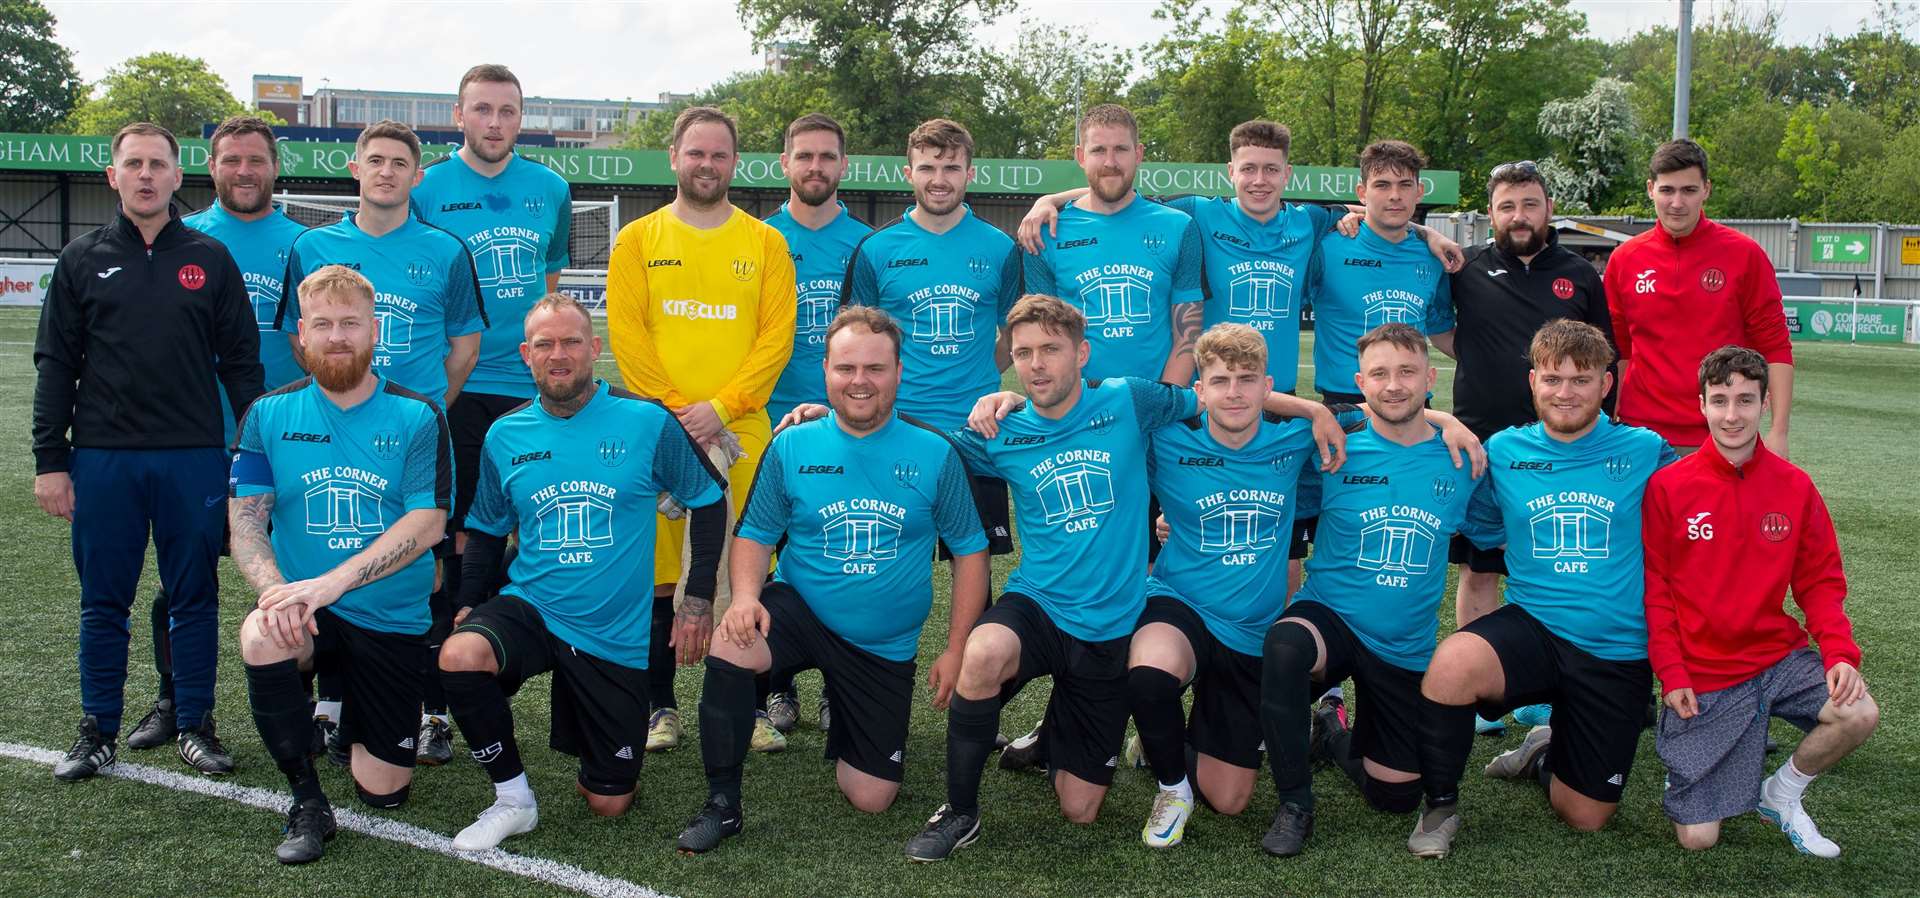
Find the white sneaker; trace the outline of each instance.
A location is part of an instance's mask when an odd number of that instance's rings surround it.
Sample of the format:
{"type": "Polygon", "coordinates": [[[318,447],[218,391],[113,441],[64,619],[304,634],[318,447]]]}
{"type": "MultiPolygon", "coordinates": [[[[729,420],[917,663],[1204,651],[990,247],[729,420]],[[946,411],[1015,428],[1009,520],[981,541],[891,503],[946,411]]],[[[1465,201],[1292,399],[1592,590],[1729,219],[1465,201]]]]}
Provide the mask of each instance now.
{"type": "Polygon", "coordinates": [[[1142,840],[1145,845],[1154,848],[1169,848],[1180,844],[1184,836],[1184,828],[1192,812],[1192,800],[1181,797],[1174,789],[1158,789],[1151,813],[1142,830],[1142,840]]]}
{"type": "Polygon", "coordinates": [[[1799,852],[1825,858],[1838,858],[1842,851],[1836,843],[1821,835],[1812,819],[1806,812],[1800,800],[1780,798],[1773,787],[1773,780],[1770,776],[1763,784],[1757,812],[1784,832],[1799,852]]]}
{"type": "Polygon", "coordinates": [[[475,822],[458,833],[453,840],[454,849],[460,851],[480,851],[493,849],[506,838],[531,831],[536,826],[538,819],[537,806],[512,804],[498,799],[494,804],[482,812],[475,822]]]}

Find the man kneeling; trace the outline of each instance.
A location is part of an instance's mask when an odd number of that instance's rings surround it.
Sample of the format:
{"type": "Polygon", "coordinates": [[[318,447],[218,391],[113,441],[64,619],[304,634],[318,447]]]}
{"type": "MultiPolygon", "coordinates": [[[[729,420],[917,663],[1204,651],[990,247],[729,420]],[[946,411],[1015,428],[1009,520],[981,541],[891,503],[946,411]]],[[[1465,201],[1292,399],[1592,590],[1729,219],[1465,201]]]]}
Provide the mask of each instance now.
{"type": "Polygon", "coordinates": [[[508,697],[538,674],[551,672],[551,747],[581,760],[576,786],[593,812],[607,817],[624,813],[633,801],[646,735],[654,529],[659,493],[666,492],[692,510],[688,599],[671,640],[686,664],[701,656],[711,627],[711,603],[725,527],[721,477],[666,407],[594,380],[592,367],[602,348],[588,312],[570,297],[549,293],[527,314],[521,354],[534,376],[540,397],[495,421],[484,440],[454,631],[439,654],[439,670],[455,722],[496,788],[496,802],[453,839],[458,851],[484,850],[536,826],[537,807],[519,755],[508,697]],[[518,536],[518,550],[500,595],[487,599],[485,586],[495,582],[510,533],[518,536]]]}
{"type": "Polygon", "coordinates": [[[1841,848],[1821,835],[1799,800],[1810,781],[1864,743],[1878,723],[1878,709],[1858,671],[1861,655],[1843,607],[1847,588],[1835,531],[1823,500],[1808,475],[1761,443],[1760,418],[1769,405],[1767,361],[1755,350],[1729,345],[1707,355],[1699,369],[1700,398],[1713,444],[1654,475],[1643,508],[1648,655],[1666,696],[1655,745],[1669,773],[1663,803],[1683,847],[1699,851],[1717,843],[1722,820],[1756,809],[1804,853],[1837,858],[1841,848]],[[1808,732],[1790,758],[1762,782],[1768,718],[1779,717],[1808,732]],[[1806,619],[1805,628],[1781,607],[1789,586],[1806,619]],[[1808,648],[1808,630],[1818,640],[1819,654],[1808,648]]]}
{"type": "Polygon", "coordinates": [[[362,801],[376,808],[396,808],[407,796],[415,762],[414,744],[431,617],[428,597],[435,579],[429,549],[440,539],[453,495],[447,423],[434,402],[371,372],[372,351],[379,339],[372,284],[344,266],[325,266],[300,284],[299,345],[309,376],[262,396],[248,409],[240,423],[231,474],[230,530],[233,561],[261,597],[242,625],[240,639],[253,715],[268,752],[288,779],[294,797],[278,859],[288,864],[316,861],[335,831],[334,817],[311,761],[313,725],[300,671],[313,669],[317,655],[346,670],[342,742],[351,746],[351,774],[362,801]]]}
{"type": "Polygon", "coordinates": [[[755,675],[821,668],[835,724],[828,730],[827,757],[835,760],[839,789],[857,809],[874,814],[891,806],[901,784],[918,642],[933,599],[930,565],[938,537],[952,552],[953,599],[947,647],[928,676],[936,707],[945,709],[957,681],[966,638],[985,605],[989,573],[987,549],[964,463],[955,447],[939,432],[895,413],[902,332],[889,316],[873,307],[849,306],[827,330],[825,384],[832,415],[785,428],[774,438],[755,479],[731,549],[732,601],[712,646],[699,713],[702,751],[711,797],[678,838],[681,852],[704,853],[742,830],[741,769],[754,723],[755,675]],[[762,585],[773,549],[786,536],[774,578],[762,585]]]}

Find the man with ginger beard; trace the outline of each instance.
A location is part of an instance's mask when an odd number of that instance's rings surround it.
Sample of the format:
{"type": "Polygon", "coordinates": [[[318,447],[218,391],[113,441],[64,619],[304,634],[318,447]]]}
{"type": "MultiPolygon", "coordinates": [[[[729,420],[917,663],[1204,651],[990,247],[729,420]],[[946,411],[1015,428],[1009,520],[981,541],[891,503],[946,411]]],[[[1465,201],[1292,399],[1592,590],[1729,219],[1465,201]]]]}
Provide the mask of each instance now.
{"type": "Polygon", "coordinates": [[[537,301],[525,319],[521,353],[538,386],[540,397],[495,421],[483,446],[456,628],[438,656],[439,676],[471,753],[494,785],[495,801],[452,840],[457,851],[485,850],[538,824],[537,803],[520,756],[509,697],[540,673],[551,673],[551,747],[580,759],[575,785],[592,814],[622,815],[634,801],[648,723],[648,679],[657,497],[664,491],[692,510],[689,597],[710,602],[725,534],[724,480],[679,422],[660,404],[594,379],[594,362],[602,349],[589,314],[577,301],[556,292],[537,301]],[[508,584],[492,597],[487,585],[497,582],[510,534],[519,541],[508,584]]]}
{"type": "MultiPolygon", "coordinates": [[[[1454,412],[1483,442],[1499,431],[1532,423],[1537,418],[1528,384],[1528,347],[1538,329],[1553,320],[1564,318],[1589,323],[1612,340],[1612,324],[1600,275],[1583,257],[1561,246],[1552,225],[1554,210],[1546,182],[1534,161],[1515,161],[1493,167],[1488,185],[1493,242],[1469,248],[1467,266],[1450,277],[1456,328],[1433,336],[1434,345],[1459,361],[1454,374],[1454,412]]],[[[1478,550],[1464,536],[1453,537],[1449,561],[1460,567],[1456,604],[1456,626],[1464,626],[1498,607],[1500,578],[1507,572],[1502,550],[1478,550]]],[[[1476,725],[1481,733],[1500,732],[1503,722],[1481,720],[1476,725]]],[[[1545,709],[1523,709],[1522,720],[1545,716],[1545,709]]],[[[1611,414],[1616,393],[1608,392],[1602,410],[1611,414]]]]}
{"type": "Polygon", "coordinates": [[[351,775],[359,798],[372,808],[395,809],[407,799],[413,772],[422,675],[428,667],[434,563],[428,552],[441,540],[453,492],[448,428],[435,400],[395,384],[371,368],[380,328],[371,281],[342,265],[309,271],[299,288],[302,314],[297,328],[303,360],[312,374],[261,397],[244,415],[232,462],[230,524],[233,560],[260,598],[239,632],[253,717],[269,754],[288,780],[294,798],[276,858],[287,865],[317,860],[335,829],[332,808],[321,789],[310,753],[312,724],[300,671],[320,665],[343,671],[341,741],[349,747],[351,775]]]}
{"type": "MultiPolygon", "coordinates": [[[[718,108],[698,106],[683,110],[675,120],[668,155],[678,186],[675,201],[621,228],[608,267],[607,308],[610,347],[627,388],[667,405],[704,451],[725,457],[733,513],[737,514],[772,433],[765,408],[793,350],[795,320],[795,268],[784,236],[727,200],[738,157],[735,122],[718,108]]],[[[682,577],[681,552],[686,526],[683,520],[663,515],[656,532],[650,699],[654,709],[646,747],[652,752],[674,749],[684,739],[673,689],[674,661],[691,665],[704,656],[713,626],[711,598],[685,594],[676,612],[675,595],[682,577]]]]}

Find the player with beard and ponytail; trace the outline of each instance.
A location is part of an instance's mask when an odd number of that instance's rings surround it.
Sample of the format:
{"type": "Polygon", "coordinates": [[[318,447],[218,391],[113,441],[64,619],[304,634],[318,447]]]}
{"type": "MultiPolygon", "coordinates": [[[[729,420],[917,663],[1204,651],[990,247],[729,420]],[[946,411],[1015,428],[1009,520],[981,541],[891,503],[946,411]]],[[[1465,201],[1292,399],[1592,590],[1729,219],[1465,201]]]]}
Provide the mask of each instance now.
{"type": "Polygon", "coordinates": [[[537,381],[540,396],[494,422],[483,447],[456,629],[438,656],[439,675],[471,754],[493,781],[496,801],[452,840],[457,851],[485,850],[536,825],[539,811],[521,759],[508,698],[538,674],[551,673],[551,746],[580,760],[575,786],[592,812],[603,817],[623,814],[634,800],[648,722],[648,675],[657,496],[666,491],[692,510],[689,597],[711,601],[725,532],[724,480],[674,416],[658,403],[594,380],[594,361],[602,350],[590,315],[575,299],[552,293],[538,301],[526,317],[521,355],[537,381]],[[508,585],[490,599],[510,534],[520,542],[508,585]]]}
{"type": "MultiPolygon", "coordinates": [[[[1483,442],[1505,428],[1525,426],[1537,419],[1527,380],[1529,344],[1539,329],[1550,321],[1563,318],[1590,323],[1611,340],[1612,325],[1601,278],[1587,259],[1561,246],[1550,223],[1555,212],[1545,179],[1533,161],[1498,164],[1491,172],[1488,183],[1493,242],[1469,248],[1467,265],[1449,278],[1456,323],[1454,331],[1432,335],[1434,345],[1459,361],[1454,374],[1454,412],[1483,442]]],[[[1462,535],[1452,539],[1449,561],[1460,567],[1456,604],[1456,626],[1464,626],[1498,607],[1500,578],[1507,572],[1502,550],[1478,550],[1462,535]]],[[[1545,708],[1522,708],[1516,714],[1521,722],[1546,719],[1545,708]]],[[[1502,722],[1479,720],[1476,725],[1483,734],[1503,730],[1502,722]]],[[[1611,413],[1615,394],[1609,391],[1601,408],[1611,413]]]]}
{"type": "MultiPolygon", "coordinates": [[[[735,122],[718,108],[698,105],[682,111],[675,120],[668,155],[679,188],[673,202],[621,228],[609,263],[607,305],[610,348],[628,389],[666,404],[704,452],[725,457],[733,512],[737,515],[771,435],[765,408],[793,350],[795,323],[795,266],[781,232],[728,202],[728,192],[738,159],[735,122]]],[[[680,579],[684,520],[663,517],[656,532],[654,612],[649,669],[653,715],[646,747],[652,752],[676,748],[684,738],[673,690],[674,660],[691,665],[704,656],[714,623],[710,598],[687,594],[675,610],[675,595],[680,579]]]]}
{"type": "MultiPolygon", "coordinates": [[[[211,135],[208,168],[215,186],[216,202],[202,211],[183,217],[180,223],[220,240],[239,265],[260,331],[260,358],[268,390],[302,377],[289,341],[273,330],[273,320],[282,290],[288,246],[306,228],[273,205],[272,198],[279,162],[274,133],[266,121],[250,116],[233,116],[222,122],[211,135]]],[[[163,587],[157,591],[152,608],[154,655],[159,681],[158,700],[127,736],[128,748],[145,749],[174,741],[177,735],[170,645],[167,636],[171,604],[163,587]]],[[[235,436],[235,419],[222,389],[221,407],[228,446],[235,436]]]]}
{"type": "MultiPolygon", "coordinates": [[[[459,396],[446,409],[456,460],[456,501],[448,526],[454,537],[450,555],[443,565],[443,595],[458,596],[466,536],[463,523],[474,497],[481,444],[491,423],[536,395],[533,379],[521,358],[522,321],[536,299],[555,290],[570,259],[571,199],[568,183],[549,167],[513,153],[522,123],[522,88],[516,76],[504,65],[486,64],[471,67],[460,79],[453,116],[464,137],[460,149],[426,166],[411,199],[417,217],[462,239],[472,257],[490,325],[482,332],[478,358],[459,396]]],[[[446,713],[437,678],[429,678],[419,757],[423,764],[441,764],[451,757],[449,731],[442,723],[446,713]]],[[[445,603],[436,609],[437,625],[448,612],[445,603]]]]}
{"type": "Polygon", "coordinates": [[[453,494],[448,428],[435,400],[395,384],[371,368],[380,329],[371,282],[358,273],[337,264],[313,270],[302,280],[298,329],[302,359],[311,374],[256,400],[243,417],[232,463],[229,519],[233,560],[260,598],[239,632],[253,717],[269,754],[288,779],[294,799],[276,857],[289,865],[317,860],[336,827],[312,762],[310,714],[300,672],[321,661],[344,671],[342,741],[351,747],[351,774],[360,799],[373,808],[397,808],[407,797],[413,773],[421,679],[430,662],[427,640],[435,568],[428,551],[441,540],[453,494]]]}

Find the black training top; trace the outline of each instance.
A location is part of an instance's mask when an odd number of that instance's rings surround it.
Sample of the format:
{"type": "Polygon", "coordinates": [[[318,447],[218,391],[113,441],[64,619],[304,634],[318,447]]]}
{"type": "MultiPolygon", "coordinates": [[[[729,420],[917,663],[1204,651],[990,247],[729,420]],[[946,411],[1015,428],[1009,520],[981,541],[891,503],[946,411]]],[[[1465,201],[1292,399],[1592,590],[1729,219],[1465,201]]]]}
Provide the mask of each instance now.
{"type": "Polygon", "coordinates": [[[218,240],[185,226],[170,213],[170,219],[148,247],[138,227],[120,212],[113,221],[72,241],[60,253],[40,319],[34,354],[38,374],[33,407],[33,444],[37,473],[68,471],[71,448],[155,449],[224,447],[224,429],[215,376],[225,388],[237,420],[263,391],[258,328],[242,274],[226,248],[218,240]]]}
{"type": "MultiPolygon", "coordinates": [[[[1552,320],[1568,318],[1594,324],[1613,342],[1612,326],[1601,277],[1585,258],[1559,245],[1556,232],[1548,230],[1548,245],[1527,264],[1491,243],[1467,249],[1467,265],[1450,277],[1457,321],[1455,339],[1454,414],[1482,440],[1507,428],[1537,421],[1528,380],[1530,343],[1536,331],[1552,320]]],[[[1614,396],[1611,391],[1603,407],[1612,412],[1614,396]]]]}

